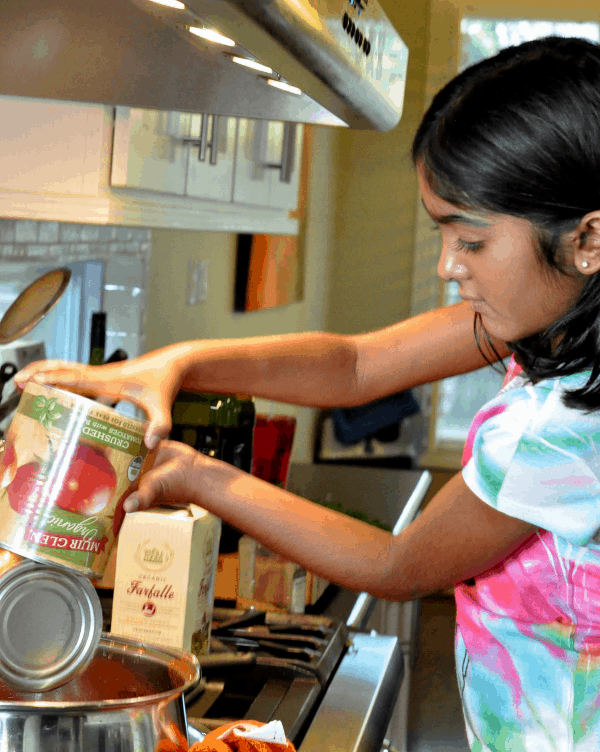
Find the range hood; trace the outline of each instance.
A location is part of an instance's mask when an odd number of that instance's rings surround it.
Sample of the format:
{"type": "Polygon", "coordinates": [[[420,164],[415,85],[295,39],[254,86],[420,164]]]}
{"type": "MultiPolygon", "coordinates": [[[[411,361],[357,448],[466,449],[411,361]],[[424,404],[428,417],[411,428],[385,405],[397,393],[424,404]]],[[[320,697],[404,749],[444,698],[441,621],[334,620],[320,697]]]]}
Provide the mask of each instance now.
{"type": "Polygon", "coordinates": [[[398,124],[403,107],[408,50],[376,0],[163,0],[179,7],[168,7],[153,0],[1,0],[0,5],[0,95],[92,102],[163,110],[224,115],[386,131],[398,124]],[[272,71],[256,70],[234,62],[234,58],[261,64],[272,71]],[[218,43],[197,35],[220,33],[218,43]]]}

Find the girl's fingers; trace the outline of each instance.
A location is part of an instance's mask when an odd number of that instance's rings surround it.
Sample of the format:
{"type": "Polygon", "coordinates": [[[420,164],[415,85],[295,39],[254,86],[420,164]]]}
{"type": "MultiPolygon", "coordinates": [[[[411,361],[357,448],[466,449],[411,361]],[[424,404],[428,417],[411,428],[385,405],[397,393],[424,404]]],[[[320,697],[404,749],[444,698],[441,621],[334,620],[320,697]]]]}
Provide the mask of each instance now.
{"type": "Polygon", "coordinates": [[[192,500],[194,486],[190,476],[194,463],[194,458],[197,453],[191,448],[176,442],[165,441],[160,444],[152,467],[142,478],[138,489],[128,497],[124,504],[125,511],[130,512],[146,509],[155,504],[174,500],[181,501],[192,500]]]}
{"type": "Polygon", "coordinates": [[[137,374],[131,363],[125,364],[121,363],[94,367],[62,360],[50,360],[30,364],[15,375],[15,384],[20,390],[24,389],[27,382],[31,380],[36,383],[63,388],[90,398],[102,398],[103,402],[108,404],[126,401],[133,404],[146,414],[148,421],[144,439],[146,446],[151,449],[170,433],[172,424],[170,399],[177,388],[152,377],[147,368],[137,374]]]}
{"type": "Polygon", "coordinates": [[[108,367],[96,368],[80,364],[63,361],[45,361],[38,364],[31,364],[15,375],[15,382],[18,388],[23,389],[29,380],[66,389],[93,398],[102,397],[105,402],[114,403],[126,400],[145,412],[149,422],[145,436],[145,443],[150,448],[155,447],[157,442],[168,435],[171,429],[171,416],[170,405],[164,403],[160,390],[153,390],[150,386],[130,377],[126,379],[116,370],[108,367]]]}
{"type": "Polygon", "coordinates": [[[46,373],[63,374],[65,377],[74,372],[79,375],[83,368],[82,364],[61,360],[49,360],[45,361],[37,361],[28,365],[15,374],[14,382],[21,390],[29,380],[37,376],[38,378],[46,373]]]}
{"type": "Polygon", "coordinates": [[[83,364],[69,363],[62,361],[46,361],[36,364],[32,364],[16,374],[14,378],[17,388],[23,390],[29,380],[42,385],[54,386],[67,389],[85,396],[105,396],[113,399],[118,396],[118,384],[112,384],[97,373],[94,368],[83,364]]]}

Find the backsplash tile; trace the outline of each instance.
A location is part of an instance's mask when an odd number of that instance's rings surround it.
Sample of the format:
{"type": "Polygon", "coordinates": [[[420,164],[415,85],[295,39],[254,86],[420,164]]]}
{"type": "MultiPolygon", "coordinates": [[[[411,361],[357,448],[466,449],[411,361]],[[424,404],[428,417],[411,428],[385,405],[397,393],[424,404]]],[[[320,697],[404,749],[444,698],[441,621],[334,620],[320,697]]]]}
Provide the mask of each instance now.
{"type": "Polygon", "coordinates": [[[59,231],[60,227],[58,222],[40,222],[38,229],[38,241],[41,243],[57,243],[59,236],[59,231]]]}
{"type": "MultiPolygon", "coordinates": [[[[107,357],[117,348],[124,348],[131,358],[145,351],[145,339],[144,324],[147,299],[149,261],[152,248],[152,232],[147,228],[87,225],[72,223],[46,222],[27,220],[0,219],[0,263],[3,258],[13,261],[31,262],[34,266],[57,266],[77,261],[100,260],[105,263],[105,274],[102,306],[107,312],[107,338],[106,353],[107,357]]],[[[1,273],[8,273],[6,264],[1,273]]]]}
{"type": "Polygon", "coordinates": [[[30,220],[18,220],[15,225],[15,240],[20,243],[35,242],[38,238],[37,229],[38,222],[30,220]]]}

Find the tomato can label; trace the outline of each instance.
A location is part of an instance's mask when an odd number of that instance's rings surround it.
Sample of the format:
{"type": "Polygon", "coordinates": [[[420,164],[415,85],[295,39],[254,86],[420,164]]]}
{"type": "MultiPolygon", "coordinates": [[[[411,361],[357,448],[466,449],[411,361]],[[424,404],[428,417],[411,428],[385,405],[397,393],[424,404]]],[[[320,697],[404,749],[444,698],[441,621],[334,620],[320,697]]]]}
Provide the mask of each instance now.
{"type": "Polygon", "coordinates": [[[0,545],[27,558],[63,565],[93,577],[101,577],[124,516],[123,502],[137,486],[141,475],[149,461],[143,440],[145,424],[81,396],[30,382],[25,389],[6,435],[4,450],[0,459],[0,545]]]}

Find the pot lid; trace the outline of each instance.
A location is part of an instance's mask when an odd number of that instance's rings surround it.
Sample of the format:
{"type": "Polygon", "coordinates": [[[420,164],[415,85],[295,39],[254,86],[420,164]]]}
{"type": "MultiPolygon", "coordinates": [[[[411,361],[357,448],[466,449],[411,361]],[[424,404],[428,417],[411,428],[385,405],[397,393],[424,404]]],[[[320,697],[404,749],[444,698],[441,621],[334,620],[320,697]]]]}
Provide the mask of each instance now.
{"type": "Polygon", "coordinates": [[[40,277],[23,290],[0,319],[0,345],[7,344],[16,340],[31,330],[55,305],[59,301],[67,286],[71,277],[71,271],[67,268],[60,268],[49,271],[40,277]]]}

